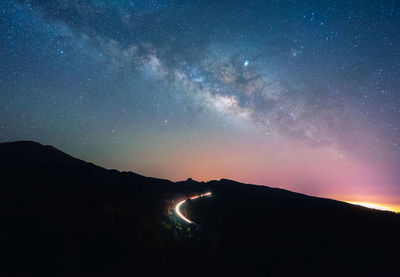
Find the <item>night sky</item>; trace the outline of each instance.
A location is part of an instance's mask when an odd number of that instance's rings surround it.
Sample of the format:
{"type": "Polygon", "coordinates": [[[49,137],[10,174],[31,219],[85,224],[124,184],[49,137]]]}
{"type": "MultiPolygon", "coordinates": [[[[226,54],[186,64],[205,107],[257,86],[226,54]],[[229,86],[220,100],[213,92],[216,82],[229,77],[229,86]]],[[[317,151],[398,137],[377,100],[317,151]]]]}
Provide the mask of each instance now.
{"type": "Polygon", "coordinates": [[[373,1],[191,1],[121,0],[21,1],[1,0],[0,5],[0,141],[31,140],[52,145],[72,155],[108,168],[133,171],[148,176],[180,180],[190,177],[197,180],[228,178],[244,182],[284,188],[308,194],[350,201],[360,201],[400,205],[400,0],[373,1]]]}

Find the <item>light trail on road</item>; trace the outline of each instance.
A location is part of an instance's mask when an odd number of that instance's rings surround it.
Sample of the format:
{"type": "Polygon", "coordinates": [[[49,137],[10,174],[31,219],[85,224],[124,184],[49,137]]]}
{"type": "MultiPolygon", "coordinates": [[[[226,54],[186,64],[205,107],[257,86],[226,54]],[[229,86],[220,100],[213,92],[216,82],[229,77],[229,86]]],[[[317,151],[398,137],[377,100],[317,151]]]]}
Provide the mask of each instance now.
{"type": "Polygon", "coordinates": [[[175,209],[177,215],[186,222],[190,224],[194,224],[194,222],[189,219],[182,214],[180,210],[180,208],[187,200],[187,199],[191,199],[192,200],[207,196],[211,196],[211,192],[208,192],[203,194],[192,196],[186,199],[179,202],[176,206],[175,209]]]}

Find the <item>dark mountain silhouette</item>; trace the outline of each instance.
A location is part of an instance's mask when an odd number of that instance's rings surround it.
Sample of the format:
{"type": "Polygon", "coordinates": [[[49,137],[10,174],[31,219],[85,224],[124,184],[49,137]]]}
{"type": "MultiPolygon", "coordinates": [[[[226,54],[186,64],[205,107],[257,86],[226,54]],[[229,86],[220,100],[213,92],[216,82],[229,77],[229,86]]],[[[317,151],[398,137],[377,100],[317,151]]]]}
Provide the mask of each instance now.
{"type": "Polygon", "coordinates": [[[134,173],[108,170],[72,157],[52,147],[33,142],[0,143],[0,249],[2,256],[0,263],[0,272],[35,272],[39,274],[59,272],[74,275],[90,272],[96,272],[114,276],[129,273],[140,275],[172,274],[245,276],[400,276],[397,252],[400,248],[400,215],[393,213],[373,210],[333,200],[314,197],[274,188],[244,184],[225,179],[207,182],[197,182],[191,179],[179,182],[146,177],[134,173]],[[172,212],[177,201],[191,195],[212,190],[213,196],[186,202],[183,212],[198,225],[187,225],[172,212]]]}

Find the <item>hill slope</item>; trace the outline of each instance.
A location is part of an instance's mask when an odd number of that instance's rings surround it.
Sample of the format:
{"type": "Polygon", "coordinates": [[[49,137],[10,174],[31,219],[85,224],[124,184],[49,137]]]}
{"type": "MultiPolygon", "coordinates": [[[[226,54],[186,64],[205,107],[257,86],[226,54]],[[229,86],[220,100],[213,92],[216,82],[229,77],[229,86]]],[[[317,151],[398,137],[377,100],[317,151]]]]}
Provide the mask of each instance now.
{"type": "Polygon", "coordinates": [[[190,275],[206,272],[212,267],[226,275],[245,275],[282,276],[294,274],[301,275],[327,276],[348,275],[356,276],[383,275],[388,276],[400,273],[396,265],[396,257],[391,254],[399,249],[400,216],[393,213],[375,211],[337,201],[307,196],[280,189],[243,184],[224,179],[205,183],[191,180],[177,183],[143,176],[132,173],[108,170],[74,158],[50,146],[45,146],[32,142],[0,143],[1,184],[0,189],[0,239],[2,255],[1,268],[6,271],[67,272],[144,272],[148,275],[191,271],[190,275]],[[186,225],[171,213],[176,201],[194,193],[210,190],[214,193],[211,198],[187,202],[184,213],[200,225],[186,225]]]}

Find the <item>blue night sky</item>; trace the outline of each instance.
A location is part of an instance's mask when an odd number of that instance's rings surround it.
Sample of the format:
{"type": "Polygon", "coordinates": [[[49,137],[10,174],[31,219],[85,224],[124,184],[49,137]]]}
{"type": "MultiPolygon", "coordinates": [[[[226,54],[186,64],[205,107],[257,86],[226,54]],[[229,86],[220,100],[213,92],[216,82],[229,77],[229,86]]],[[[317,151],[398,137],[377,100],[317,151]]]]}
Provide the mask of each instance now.
{"type": "Polygon", "coordinates": [[[179,180],[190,177],[200,180],[228,178],[246,182],[281,187],[310,194],[346,200],[400,204],[400,11],[400,1],[166,1],[146,0],[131,1],[101,0],[81,1],[21,1],[3,0],[0,4],[0,141],[31,140],[52,145],[70,154],[105,167],[131,171],[150,176],[179,180]]]}

